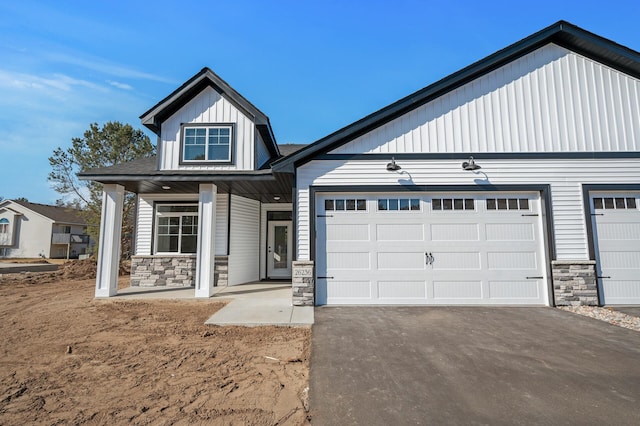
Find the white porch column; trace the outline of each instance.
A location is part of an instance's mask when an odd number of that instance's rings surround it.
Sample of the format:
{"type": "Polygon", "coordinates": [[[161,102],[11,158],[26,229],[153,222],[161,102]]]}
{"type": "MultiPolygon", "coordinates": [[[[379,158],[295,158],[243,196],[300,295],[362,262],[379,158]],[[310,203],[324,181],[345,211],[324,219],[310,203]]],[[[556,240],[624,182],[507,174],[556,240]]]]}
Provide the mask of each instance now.
{"type": "Polygon", "coordinates": [[[98,249],[97,274],[96,283],[95,297],[109,297],[117,295],[117,284],[119,268],[124,196],[124,187],[117,184],[105,184],[103,188],[101,221],[100,226],[100,237],[98,249]]]}
{"type": "Polygon", "coordinates": [[[217,186],[213,184],[199,184],[199,203],[198,207],[199,213],[196,264],[195,298],[207,298],[213,295],[214,282],[215,242],[216,201],[217,191],[217,186]]]}

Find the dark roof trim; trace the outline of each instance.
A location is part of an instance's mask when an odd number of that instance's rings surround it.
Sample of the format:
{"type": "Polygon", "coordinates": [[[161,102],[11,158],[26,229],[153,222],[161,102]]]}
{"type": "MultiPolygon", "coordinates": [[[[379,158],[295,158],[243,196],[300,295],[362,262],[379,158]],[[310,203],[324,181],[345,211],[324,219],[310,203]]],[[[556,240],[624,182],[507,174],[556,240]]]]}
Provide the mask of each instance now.
{"type": "Polygon", "coordinates": [[[211,87],[223,96],[252,119],[257,126],[266,126],[268,131],[264,132],[270,136],[264,139],[269,146],[269,150],[278,153],[276,144],[268,117],[221,78],[210,69],[206,67],[157,104],[140,116],[142,124],[159,136],[162,122],[186,104],[207,87],[211,87]]]}
{"type": "Polygon", "coordinates": [[[297,152],[274,162],[272,166],[275,172],[292,173],[295,168],[313,159],[316,155],[328,152],[414,109],[533,51],[549,43],[554,43],[640,79],[640,53],[580,28],[565,21],[560,21],[536,33],[458,71],[430,85],[319,140],[297,152]]]}
{"type": "Polygon", "coordinates": [[[193,181],[198,182],[221,181],[240,181],[244,180],[248,181],[271,180],[275,179],[270,170],[259,170],[251,173],[245,172],[234,172],[213,174],[208,171],[200,171],[193,173],[168,173],[140,174],[136,175],[126,174],[87,174],[79,175],[79,179],[84,180],[91,180],[103,183],[105,182],[132,181],[193,181]]]}

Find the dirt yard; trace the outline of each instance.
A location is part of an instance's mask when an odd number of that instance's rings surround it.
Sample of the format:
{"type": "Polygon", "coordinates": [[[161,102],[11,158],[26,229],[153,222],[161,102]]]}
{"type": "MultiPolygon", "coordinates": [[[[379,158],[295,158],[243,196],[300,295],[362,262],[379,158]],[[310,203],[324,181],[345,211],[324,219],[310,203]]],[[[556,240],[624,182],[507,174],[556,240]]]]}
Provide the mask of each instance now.
{"type": "Polygon", "coordinates": [[[0,275],[0,424],[207,424],[294,425],[305,424],[309,365],[310,330],[299,328],[261,327],[252,328],[207,326],[202,323],[224,305],[211,301],[130,301],[93,299],[94,279],[72,280],[63,272],[22,275],[0,275]]]}

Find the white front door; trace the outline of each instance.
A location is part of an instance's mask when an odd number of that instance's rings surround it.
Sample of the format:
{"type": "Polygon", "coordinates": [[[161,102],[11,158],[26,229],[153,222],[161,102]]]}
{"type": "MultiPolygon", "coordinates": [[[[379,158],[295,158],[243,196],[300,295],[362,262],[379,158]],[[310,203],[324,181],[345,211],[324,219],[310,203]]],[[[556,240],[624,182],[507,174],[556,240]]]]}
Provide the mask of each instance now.
{"type": "Polygon", "coordinates": [[[292,221],[268,221],[267,273],[267,277],[271,279],[290,278],[291,274],[292,235],[291,231],[292,221]]]}
{"type": "Polygon", "coordinates": [[[484,194],[444,193],[402,193],[398,194],[339,194],[318,196],[316,215],[317,242],[316,259],[318,304],[398,304],[543,305],[548,304],[545,260],[541,233],[540,198],[537,193],[490,193],[484,194]]]}
{"type": "Polygon", "coordinates": [[[640,305],[640,194],[634,193],[602,193],[592,195],[591,200],[592,215],[594,227],[596,252],[598,267],[598,281],[601,298],[601,302],[606,305],[640,305]]]}

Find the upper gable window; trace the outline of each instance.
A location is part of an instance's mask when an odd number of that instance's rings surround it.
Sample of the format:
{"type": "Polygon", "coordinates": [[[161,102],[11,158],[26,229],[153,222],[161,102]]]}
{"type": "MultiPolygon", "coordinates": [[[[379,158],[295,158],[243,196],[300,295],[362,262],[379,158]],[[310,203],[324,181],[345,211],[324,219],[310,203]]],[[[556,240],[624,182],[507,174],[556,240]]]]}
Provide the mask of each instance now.
{"type": "Polygon", "coordinates": [[[203,162],[224,163],[232,163],[233,125],[229,124],[216,124],[214,125],[183,125],[182,134],[182,161],[185,163],[199,163],[203,162]]]}

